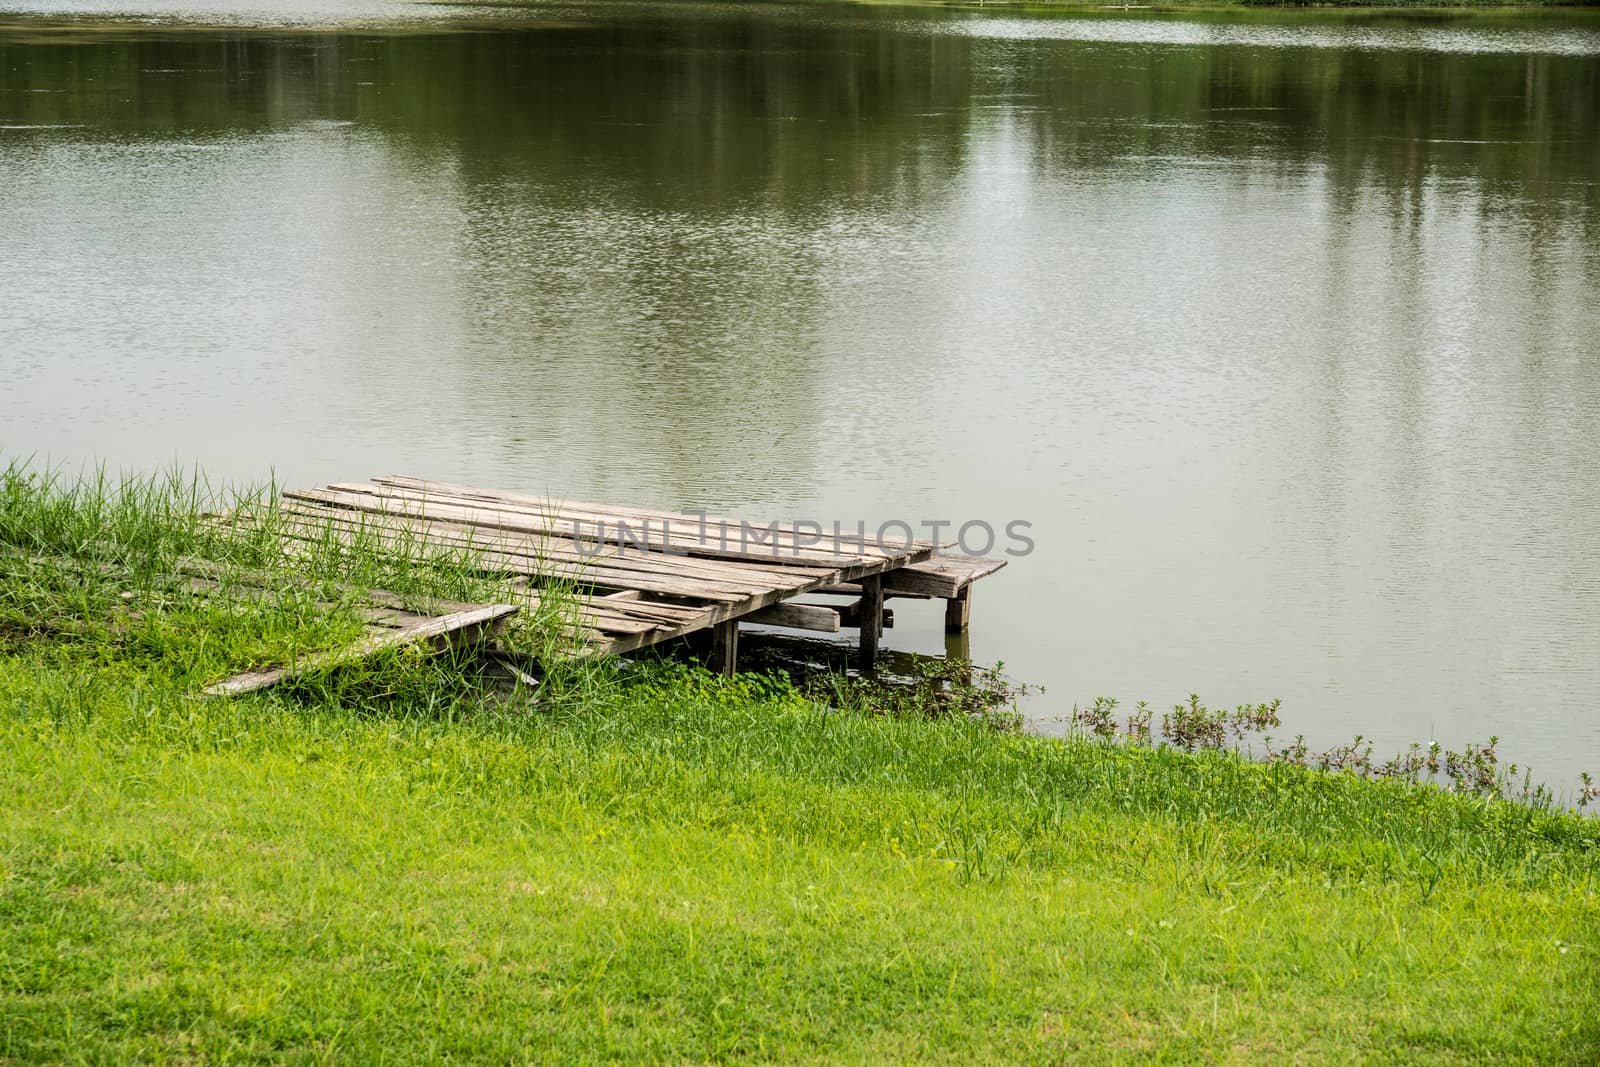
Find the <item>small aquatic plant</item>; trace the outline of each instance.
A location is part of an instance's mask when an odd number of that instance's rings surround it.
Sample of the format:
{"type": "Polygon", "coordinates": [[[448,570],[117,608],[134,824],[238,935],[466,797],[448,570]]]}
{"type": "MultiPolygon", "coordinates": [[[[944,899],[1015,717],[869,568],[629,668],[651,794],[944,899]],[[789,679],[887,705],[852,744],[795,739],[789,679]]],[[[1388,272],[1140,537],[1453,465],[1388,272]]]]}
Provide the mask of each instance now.
{"type": "MultiPolygon", "coordinates": [[[[1349,775],[1360,778],[1436,786],[1455,793],[1487,799],[1510,801],[1543,809],[1559,807],[1552,789],[1534,780],[1530,769],[1515,764],[1501,765],[1498,754],[1499,738],[1492,735],[1487,743],[1469,742],[1459,750],[1445,749],[1436,741],[1411,744],[1407,750],[1382,760],[1374,757],[1374,745],[1363,736],[1322,750],[1313,750],[1299,734],[1292,743],[1275,749],[1266,731],[1280,726],[1281,700],[1212,711],[1194,693],[1161,717],[1160,732],[1163,745],[1189,752],[1240,750],[1256,735],[1263,735],[1267,763],[1349,775]]],[[[1098,695],[1086,706],[1075,705],[1070,719],[1075,730],[1094,738],[1146,747],[1152,744],[1152,711],[1143,700],[1125,720],[1117,717],[1118,699],[1098,695]]],[[[1600,799],[1600,785],[1587,773],[1583,773],[1572,805],[1581,809],[1600,799]]]]}
{"type": "Polygon", "coordinates": [[[1017,681],[1006,673],[1003,661],[984,667],[964,658],[925,655],[895,651],[880,658],[875,671],[867,675],[850,669],[851,649],[840,644],[817,640],[757,637],[749,643],[746,666],[760,672],[784,675],[804,695],[830,708],[855,713],[929,719],[965,718],[1008,732],[1020,731],[1025,721],[1018,704],[1028,694],[1044,692],[1043,687],[1017,681]]]}

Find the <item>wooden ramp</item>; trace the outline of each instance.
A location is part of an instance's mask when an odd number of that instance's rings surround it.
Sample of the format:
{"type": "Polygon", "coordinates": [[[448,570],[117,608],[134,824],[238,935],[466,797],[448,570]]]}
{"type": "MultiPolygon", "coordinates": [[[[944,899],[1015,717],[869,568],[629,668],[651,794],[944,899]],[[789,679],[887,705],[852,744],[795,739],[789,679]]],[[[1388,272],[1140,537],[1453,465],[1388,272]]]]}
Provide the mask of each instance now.
{"type": "Polygon", "coordinates": [[[833,632],[852,621],[859,625],[861,651],[867,664],[876,656],[886,596],[946,598],[948,628],[967,627],[970,583],[1004,566],[1004,561],[935,554],[938,547],[928,542],[894,543],[850,530],[820,530],[810,525],[764,524],[646,508],[605,505],[391,475],[363,483],[340,483],[283,494],[287,529],[307,535],[375,539],[383,545],[470,550],[483,568],[511,575],[534,603],[540,587],[559,582],[579,590],[587,597],[580,611],[578,640],[595,653],[624,653],[703,630],[712,630],[712,667],[732,673],[739,621],[833,632]],[[791,601],[812,593],[848,599],[840,606],[791,601]]]}
{"type": "MultiPolygon", "coordinates": [[[[462,604],[454,610],[435,615],[424,615],[393,607],[377,606],[368,615],[367,636],[349,647],[303,657],[281,666],[238,674],[203,689],[206,696],[233,696],[272,686],[299,677],[357,661],[386,649],[418,644],[440,650],[450,647],[481,643],[500,629],[508,618],[520,609],[517,605],[493,604],[472,605],[462,604]]],[[[374,598],[377,605],[388,604],[380,595],[374,598]]]]}

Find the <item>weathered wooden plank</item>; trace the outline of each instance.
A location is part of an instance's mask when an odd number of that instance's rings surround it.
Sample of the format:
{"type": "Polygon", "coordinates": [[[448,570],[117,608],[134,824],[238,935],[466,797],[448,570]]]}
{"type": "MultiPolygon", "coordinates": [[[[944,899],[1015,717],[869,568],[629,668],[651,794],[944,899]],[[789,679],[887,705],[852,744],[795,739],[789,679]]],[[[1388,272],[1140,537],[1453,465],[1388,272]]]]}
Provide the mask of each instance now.
{"type": "Polygon", "coordinates": [[[744,546],[718,539],[703,540],[678,538],[656,526],[625,534],[615,528],[605,531],[599,527],[602,520],[560,516],[531,507],[518,507],[487,501],[457,501],[424,495],[382,491],[383,487],[341,483],[335,489],[286,491],[284,495],[292,499],[311,500],[368,512],[426,519],[439,518],[484,527],[526,533],[540,533],[597,543],[628,544],[669,554],[679,552],[694,556],[785,564],[790,561],[809,564],[868,559],[865,554],[842,556],[792,545],[744,546]]]}
{"type": "Polygon", "coordinates": [[[747,614],[740,621],[757,624],[825,632],[838,632],[841,624],[840,613],[835,609],[822,606],[789,602],[782,602],[747,614]]]}
{"type": "MultiPolygon", "coordinates": [[[[819,587],[810,591],[819,594],[837,596],[859,597],[861,590],[858,582],[845,582],[819,587]]],[[[885,588],[885,599],[916,599],[923,600],[935,598],[933,594],[919,592],[891,591],[885,588]]],[[[885,572],[886,579],[897,571],[885,572]]]]}
{"type": "Polygon", "coordinates": [[[404,629],[424,623],[431,617],[389,607],[372,607],[359,609],[358,613],[363,620],[369,624],[390,629],[404,629]]]}
{"type": "MultiPolygon", "coordinates": [[[[748,583],[732,586],[720,581],[715,582],[698,579],[674,579],[647,572],[601,565],[556,563],[533,558],[523,553],[505,552],[487,548],[474,549],[476,561],[486,570],[613,589],[633,589],[663,594],[719,601],[734,602],[766,587],[748,583]]],[[[368,527],[380,545],[384,543],[382,531],[368,527]]],[[[346,533],[337,535],[348,542],[353,542],[357,535],[346,533]]],[[[297,537],[296,530],[285,528],[285,533],[297,537]]],[[[319,539],[325,532],[318,532],[311,539],[319,539]]]]}
{"type": "MultiPolygon", "coordinates": [[[[466,612],[481,607],[481,604],[457,601],[440,597],[411,595],[405,596],[381,589],[362,590],[361,595],[373,604],[404,610],[431,617],[466,612]]],[[[530,598],[532,606],[538,606],[537,596],[530,598]]],[[[344,586],[350,590],[355,587],[344,586]]]]}
{"type": "Polygon", "coordinates": [[[705,611],[705,605],[687,606],[666,605],[636,601],[614,610],[619,614],[634,618],[645,619],[667,624],[676,624],[689,619],[705,611]]]}
{"type": "Polygon", "coordinates": [[[363,534],[396,547],[412,547],[421,542],[471,552],[494,551],[506,556],[520,556],[534,563],[537,571],[565,576],[582,572],[615,576],[625,572],[639,572],[673,580],[692,579],[725,587],[755,590],[776,586],[800,590],[835,571],[807,568],[808,573],[775,575],[727,561],[702,559],[644,551],[622,552],[611,547],[603,554],[591,556],[563,539],[535,544],[521,538],[496,536],[496,531],[461,523],[370,515],[364,512],[318,507],[296,507],[292,512],[291,530],[318,538],[331,527],[352,530],[357,540],[363,534]]]}
{"type": "MultiPolygon", "coordinates": [[[[610,546],[595,546],[603,555],[592,559],[586,550],[575,550],[571,541],[543,533],[537,549],[520,549],[540,563],[523,571],[537,570],[555,577],[625,589],[629,584],[616,571],[668,569],[675,572],[702,571],[707,562],[733,569],[719,573],[714,581],[723,585],[758,583],[785,584],[796,593],[828,581],[844,580],[926,559],[931,549],[923,547],[900,559],[830,557],[831,566],[814,566],[787,559],[781,560],[781,570],[794,574],[786,581],[773,578],[771,562],[763,557],[712,559],[638,550],[623,553],[610,546]],[[560,559],[572,560],[571,566],[551,562],[560,559]]],[[[434,516],[417,515],[401,506],[391,513],[378,497],[360,498],[352,506],[311,502],[312,514],[302,515],[304,506],[291,502],[285,507],[314,524],[311,533],[322,534],[316,523],[335,524],[342,510],[347,524],[367,535],[383,536],[385,529],[395,530],[396,544],[415,547],[419,540],[439,541],[441,529],[453,529],[455,546],[482,554],[491,545],[522,545],[532,531],[501,530],[434,516]]],[[[694,595],[693,591],[666,589],[659,584],[638,587],[681,595],[694,595]]],[[[295,491],[305,496],[318,491],[295,491]]]]}
{"type": "Polygon", "coordinates": [[[831,529],[822,533],[776,523],[756,524],[728,519],[709,519],[703,532],[698,518],[644,509],[610,508],[598,505],[580,505],[558,498],[541,498],[485,491],[470,495],[403,489],[396,486],[366,486],[359,483],[335,483],[331,489],[355,492],[367,491],[382,497],[381,488],[389,488],[402,499],[418,503],[440,500],[453,506],[491,505],[495,510],[533,516],[571,525],[571,535],[591,540],[598,530],[588,528],[635,518],[626,534],[616,529],[608,540],[623,543],[641,533],[639,523],[654,523],[653,529],[662,532],[662,541],[676,551],[703,552],[731,550],[746,533],[750,539],[737,556],[742,561],[765,561],[786,566],[799,565],[800,556],[818,557],[823,562],[861,558],[899,559],[909,551],[918,552],[934,547],[931,542],[914,542],[909,546],[847,536],[835,543],[831,529]],[[772,534],[772,542],[755,541],[758,531],[763,538],[772,534]]]}
{"type": "MultiPolygon", "coordinates": [[[[886,572],[883,577],[886,598],[952,598],[977,579],[988,576],[1005,566],[1007,561],[980,557],[939,556],[886,572]]],[[[818,587],[814,592],[838,595],[859,595],[859,586],[854,583],[840,583],[818,587]]]]}
{"type": "Polygon", "coordinates": [[[972,582],[989,575],[1006,566],[1007,561],[999,559],[950,555],[941,555],[896,570],[885,575],[885,591],[899,594],[924,594],[935,597],[952,597],[972,582]]]}
{"type": "MultiPolygon", "coordinates": [[[[586,502],[564,497],[542,496],[435,481],[400,475],[389,475],[370,479],[377,485],[437,496],[493,502],[509,506],[550,510],[551,514],[604,517],[608,520],[642,520],[671,524],[671,528],[693,530],[698,541],[702,521],[708,529],[740,529],[745,526],[777,532],[784,546],[833,543],[832,527],[818,531],[807,525],[775,523],[754,525],[745,520],[687,512],[586,502]]],[[[876,554],[898,557],[905,549],[897,542],[885,543],[869,535],[857,540],[851,531],[841,531],[840,543],[861,550],[847,555],[876,554]]],[[[913,546],[938,547],[932,542],[912,541],[913,546]]]]}
{"type": "Polygon", "coordinates": [[[471,610],[433,618],[407,628],[376,633],[344,648],[303,657],[283,667],[242,673],[207,687],[203,691],[207,696],[237,695],[269,687],[289,679],[359,660],[382,650],[423,642],[439,647],[477,643],[489,636],[520,609],[516,605],[494,604],[480,606],[471,610]]]}
{"type": "Polygon", "coordinates": [[[586,627],[604,634],[647,634],[659,629],[659,625],[651,621],[627,619],[609,615],[587,614],[580,617],[586,627]]]}
{"type": "Polygon", "coordinates": [[[720,603],[708,605],[703,612],[677,625],[657,631],[647,641],[634,636],[595,643],[596,651],[603,654],[620,654],[700,631],[725,621],[738,618],[780,600],[778,593],[768,593],[736,603],[720,603]]]}
{"type": "MultiPolygon", "coordinates": [[[[397,544],[444,543],[463,548],[491,548],[503,552],[524,554],[536,559],[645,570],[662,574],[703,576],[715,580],[742,582],[754,585],[771,584],[760,580],[768,573],[737,562],[705,559],[607,544],[580,548],[566,535],[528,535],[460,522],[403,515],[396,516],[290,501],[284,509],[294,517],[312,524],[340,524],[360,531],[397,538],[397,544]]],[[[801,572],[812,568],[797,568],[783,581],[804,582],[801,572]]]]}
{"type": "MultiPolygon", "coordinates": [[[[586,628],[613,634],[643,634],[662,626],[676,625],[688,615],[666,615],[650,611],[635,611],[633,605],[609,601],[604,598],[595,598],[585,601],[573,601],[571,610],[578,623],[586,628]]],[[[534,603],[538,603],[537,595],[529,594],[534,603]]]]}

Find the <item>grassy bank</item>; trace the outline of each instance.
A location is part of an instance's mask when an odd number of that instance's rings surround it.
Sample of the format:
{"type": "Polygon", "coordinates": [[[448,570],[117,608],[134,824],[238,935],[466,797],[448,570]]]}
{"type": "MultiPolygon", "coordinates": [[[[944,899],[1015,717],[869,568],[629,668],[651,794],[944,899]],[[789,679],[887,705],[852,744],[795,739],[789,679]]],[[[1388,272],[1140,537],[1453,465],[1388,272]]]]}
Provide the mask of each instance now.
{"type": "MultiPolygon", "coordinates": [[[[238,632],[226,655],[205,650],[203,625],[102,623],[98,592],[73,602],[64,574],[127,574],[137,545],[148,563],[195,549],[185,508],[131,507],[122,527],[91,524],[54,492],[17,489],[0,507],[0,532],[13,563],[0,593],[0,999],[0,1059],[112,1061],[173,1058],[355,1062],[433,1059],[776,1059],[810,1061],[1595,1063],[1600,1037],[1600,823],[1555,812],[1238,758],[999,732],[978,721],[830,712],[775,678],[723,681],[677,665],[556,673],[537,706],[476,685],[470,663],[397,657],[354,674],[234,701],[202,701],[194,688],[228,656],[257,655],[284,620],[238,632]],[[72,531],[102,567],[21,572],[14,561],[59,558],[69,541],[37,530],[72,531]],[[53,612],[51,627],[23,626],[21,606],[53,612]]],[[[384,574],[419,587],[488,579],[412,561],[384,574]]]]}

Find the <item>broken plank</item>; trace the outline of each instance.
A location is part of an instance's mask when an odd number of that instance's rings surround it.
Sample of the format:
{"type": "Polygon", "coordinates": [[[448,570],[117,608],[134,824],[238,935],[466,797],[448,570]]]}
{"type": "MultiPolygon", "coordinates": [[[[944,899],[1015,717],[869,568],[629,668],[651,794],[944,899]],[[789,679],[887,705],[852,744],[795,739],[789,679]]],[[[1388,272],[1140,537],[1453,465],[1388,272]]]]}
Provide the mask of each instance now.
{"type": "Polygon", "coordinates": [[[816,605],[782,602],[753,612],[743,617],[740,621],[756,624],[824,632],[838,632],[841,624],[840,613],[832,608],[816,605]]]}
{"type": "Polygon", "coordinates": [[[890,572],[884,576],[885,592],[903,595],[925,595],[944,598],[953,597],[973,581],[987,576],[1006,566],[1006,560],[978,557],[940,555],[890,572]]]}
{"type": "Polygon", "coordinates": [[[433,618],[408,628],[377,633],[344,648],[303,657],[285,666],[239,674],[204,688],[207,696],[233,696],[269,687],[290,679],[357,661],[380,651],[424,642],[436,648],[475,644],[499,629],[507,618],[520,610],[516,605],[493,604],[480,606],[471,610],[433,618]]]}

